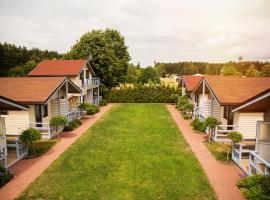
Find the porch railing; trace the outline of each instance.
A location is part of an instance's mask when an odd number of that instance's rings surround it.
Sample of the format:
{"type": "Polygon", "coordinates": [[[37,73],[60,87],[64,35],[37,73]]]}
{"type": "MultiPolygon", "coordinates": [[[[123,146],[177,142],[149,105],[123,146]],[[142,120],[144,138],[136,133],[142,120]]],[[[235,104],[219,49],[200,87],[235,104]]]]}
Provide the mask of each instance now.
{"type": "Polygon", "coordinates": [[[247,159],[251,151],[254,151],[255,147],[255,142],[254,145],[248,145],[241,143],[236,143],[238,144],[233,144],[232,151],[232,159],[246,174],[247,172],[247,166],[244,166],[241,162],[243,158],[247,159]]]}
{"type": "Polygon", "coordinates": [[[228,133],[235,131],[238,131],[239,129],[239,125],[219,125],[217,126],[216,127],[214,133],[213,131],[212,139],[215,141],[225,142],[229,142],[231,140],[228,137],[228,133]]]}
{"type": "Polygon", "coordinates": [[[69,112],[64,115],[65,116],[67,117],[68,121],[69,122],[75,119],[80,119],[82,117],[83,113],[79,108],[77,108],[73,109],[73,110],[69,112]]]}
{"type": "Polygon", "coordinates": [[[100,101],[102,100],[102,96],[94,96],[93,99],[93,104],[98,105],[99,105],[100,101]]]}
{"type": "Polygon", "coordinates": [[[265,175],[269,175],[270,171],[270,163],[265,160],[258,155],[258,152],[252,151],[249,155],[249,160],[248,175],[258,174],[265,175]]]}
{"type": "Polygon", "coordinates": [[[15,148],[16,152],[16,159],[11,162],[7,163],[6,162],[6,167],[9,167],[14,164],[18,161],[22,159],[28,154],[28,150],[25,144],[22,143],[19,139],[19,135],[17,134],[9,134],[5,136],[7,137],[6,138],[7,148],[15,148]]]}
{"type": "Polygon", "coordinates": [[[198,118],[202,121],[206,120],[205,119],[205,118],[202,111],[201,112],[198,106],[194,106],[193,119],[198,118]]]}
{"type": "Polygon", "coordinates": [[[46,139],[50,139],[54,137],[64,129],[57,128],[59,129],[54,128],[48,123],[31,122],[30,123],[30,127],[33,128],[37,129],[37,130],[41,131],[42,137],[42,138],[46,139]]]}
{"type": "Polygon", "coordinates": [[[85,80],[83,86],[82,84],[83,89],[94,88],[99,86],[100,84],[100,78],[96,77],[88,79],[85,80]]]}
{"type": "Polygon", "coordinates": [[[3,166],[6,166],[7,164],[7,152],[6,139],[5,135],[1,135],[0,138],[0,162],[2,162],[3,166]]]}

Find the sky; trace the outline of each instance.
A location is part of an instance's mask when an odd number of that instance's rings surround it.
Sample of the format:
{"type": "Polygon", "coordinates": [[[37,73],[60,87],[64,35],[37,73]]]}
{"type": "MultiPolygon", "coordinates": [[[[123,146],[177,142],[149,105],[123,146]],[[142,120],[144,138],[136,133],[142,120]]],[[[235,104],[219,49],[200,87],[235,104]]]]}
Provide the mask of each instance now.
{"type": "Polygon", "coordinates": [[[153,65],[154,61],[161,62],[196,61],[221,62],[232,60],[237,60],[240,55],[246,60],[253,60],[270,61],[270,0],[170,0],[72,0],[0,0],[0,42],[7,42],[25,46],[29,48],[36,47],[43,49],[54,50],[62,53],[67,52],[83,33],[96,29],[115,28],[124,36],[133,63],[140,62],[141,66],[153,65]]]}

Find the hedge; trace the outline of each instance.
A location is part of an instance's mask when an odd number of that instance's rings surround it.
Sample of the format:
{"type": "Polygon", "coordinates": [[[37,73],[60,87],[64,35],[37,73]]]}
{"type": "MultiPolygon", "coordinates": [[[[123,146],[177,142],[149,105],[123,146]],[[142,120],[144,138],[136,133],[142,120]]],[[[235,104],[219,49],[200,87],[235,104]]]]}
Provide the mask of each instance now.
{"type": "Polygon", "coordinates": [[[161,85],[135,85],[132,87],[128,87],[126,88],[122,87],[117,89],[113,89],[106,94],[105,98],[108,102],[115,103],[172,103],[173,99],[169,97],[173,94],[177,94],[181,95],[179,90],[169,86],[161,85]]]}

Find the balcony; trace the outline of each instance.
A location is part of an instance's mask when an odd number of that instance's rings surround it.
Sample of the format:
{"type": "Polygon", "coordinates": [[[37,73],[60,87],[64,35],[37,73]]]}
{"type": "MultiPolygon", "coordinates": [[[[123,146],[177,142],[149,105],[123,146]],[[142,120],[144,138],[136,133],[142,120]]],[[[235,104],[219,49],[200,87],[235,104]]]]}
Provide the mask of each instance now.
{"type": "Polygon", "coordinates": [[[96,77],[95,78],[85,79],[84,84],[82,84],[82,89],[85,90],[95,88],[100,86],[100,78],[96,77]]]}

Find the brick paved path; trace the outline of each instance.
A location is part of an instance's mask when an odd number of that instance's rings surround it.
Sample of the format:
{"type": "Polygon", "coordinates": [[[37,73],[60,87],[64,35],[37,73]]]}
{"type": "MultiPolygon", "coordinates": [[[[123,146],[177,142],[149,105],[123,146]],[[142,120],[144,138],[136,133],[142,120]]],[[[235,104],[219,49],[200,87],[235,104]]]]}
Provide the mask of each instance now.
{"type": "Polygon", "coordinates": [[[232,164],[224,164],[215,160],[215,159],[205,146],[203,143],[204,138],[201,134],[195,133],[189,125],[189,121],[183,119],[179,111],[172,105],[167,105],[167,108],[171,114],[173,119],[176,123],[195,154],[206,174],[210,182],[214,189],[218,199],[223,200],[240,200],[245,199],[240,191],[235,184],[239,178],[239,174],[243,173],[236,165],[232,164]]]}
{"type": "Polygon", "coordinates": [[[55,160],[74,142],[91,126],[105,113],[112,107],[112,103],[106,106],[101,108],[100,112],[94,115],[95,116],[90,116],[82,121],[82,125],[73,131],[64,133],[61,133],[60,137],[60,141],[47,152],[43,155],[37,158],[33,159],[21,160],[11,167],[15,174],[17,176],[8,183],[0,189],[0,200],[10,200],[16,198],[22,192],[26,189],[28,185],[34,181],[37,177],[41,175],[43,171],[47,169],[53,162],[55,160]]]}

